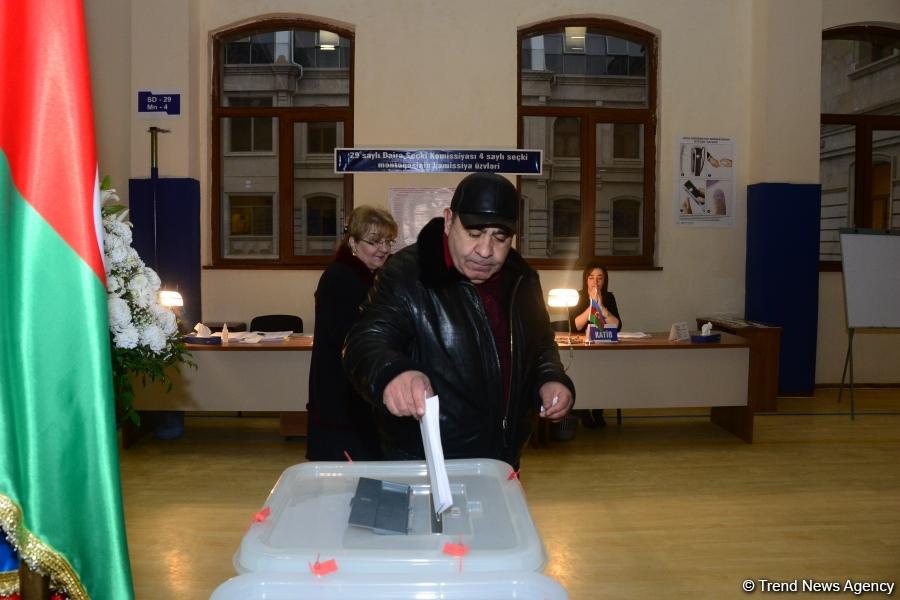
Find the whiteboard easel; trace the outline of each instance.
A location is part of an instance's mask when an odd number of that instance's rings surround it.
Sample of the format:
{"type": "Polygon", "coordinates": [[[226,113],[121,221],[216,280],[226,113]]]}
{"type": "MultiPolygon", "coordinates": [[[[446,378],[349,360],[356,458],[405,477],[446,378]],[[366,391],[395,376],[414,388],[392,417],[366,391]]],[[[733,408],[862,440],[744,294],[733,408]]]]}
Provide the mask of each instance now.
{"type": "Polygon", "coordinates": [[[845,304],[848,329],[848,345],[838,398],[840,402],[849,367],[849,386],[851,401],[851,419],[855,419],[854,377],[852,347],[856,329],[900,329],[900,303],[895,301],[900,295],[900,271],[897,267],[900,262],[900,231],[888,230],[843,229],[840,233],[845,304]]]}

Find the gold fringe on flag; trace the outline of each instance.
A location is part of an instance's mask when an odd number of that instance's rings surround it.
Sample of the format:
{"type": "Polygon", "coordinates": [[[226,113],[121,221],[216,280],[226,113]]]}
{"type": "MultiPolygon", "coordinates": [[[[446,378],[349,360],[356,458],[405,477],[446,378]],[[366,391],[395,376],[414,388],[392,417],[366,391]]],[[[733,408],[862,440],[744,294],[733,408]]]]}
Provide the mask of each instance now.
{"type": "Polygon", "coordinates": [[[0,572],[0,597],[5,596],[10,596],[19,592],[19,586],[18,571],[10,571],[8,572],[0,572]]]}
{"type": "MultiPolygon", "coordinates": [[[[90,600],[88,595],[75,571],[66,559],[34,535],[24,527],[21,508],[11,499],[0,492],[0,526],[9,542],[15,549],[20,559],[25,561],[28,566],[39,573],[50,576],[52,588],[65,592],[70,600],[90,600]]],[[[7,572],[0,576],[0,593],[4,593],[7,572]]],[[[18,572],[15,576],[16,592],[18,589],[18,572]]]]}

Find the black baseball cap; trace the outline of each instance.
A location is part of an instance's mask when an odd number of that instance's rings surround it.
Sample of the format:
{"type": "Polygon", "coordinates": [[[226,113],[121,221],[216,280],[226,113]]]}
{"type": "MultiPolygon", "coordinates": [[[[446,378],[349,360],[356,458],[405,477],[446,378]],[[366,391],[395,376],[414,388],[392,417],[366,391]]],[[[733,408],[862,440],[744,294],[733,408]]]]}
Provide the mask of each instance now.
{"type": "Polygon", "coordinates": [[[464,227],[470,229],[494,226],[505,229],[511,233],[515,232],[518,218],[519,196],[515,187],[507,178],[491,173],[473,173],[464,178],[457,186],[451,201],[450,209],[458,215],[464,227]]]}

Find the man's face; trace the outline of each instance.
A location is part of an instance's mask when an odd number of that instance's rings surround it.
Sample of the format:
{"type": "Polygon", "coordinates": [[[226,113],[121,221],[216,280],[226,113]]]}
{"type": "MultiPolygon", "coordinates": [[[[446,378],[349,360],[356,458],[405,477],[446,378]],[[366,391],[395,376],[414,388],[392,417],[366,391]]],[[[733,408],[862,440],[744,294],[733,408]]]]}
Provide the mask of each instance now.
{"type": "Polygon", "coordinates": [[[504,263],[511,248],[513,235],[508,233],[503,228],[489,227],[474,229],[466,229],[459,218],[448,209],[444,209],[445,232],[448,237],[448,247],[455,267],[466,277],[475,284],[483,283],[499,271],[504,263]]]}

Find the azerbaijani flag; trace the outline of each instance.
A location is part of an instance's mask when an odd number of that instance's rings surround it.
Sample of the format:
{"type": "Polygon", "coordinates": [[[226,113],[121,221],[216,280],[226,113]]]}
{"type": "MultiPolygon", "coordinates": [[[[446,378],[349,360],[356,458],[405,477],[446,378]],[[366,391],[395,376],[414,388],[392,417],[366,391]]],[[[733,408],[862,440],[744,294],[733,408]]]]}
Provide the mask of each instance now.
{"type": "Polygon", "coordinates": [[[105,278],[100,242],[99,193],[85,27],[81,0],[2,0],[0,8],[0,280],[0,529],[24,561],[52,578],[51,586],[62,587],[71,599],[126,600],[133,596],[123,518],[112,385],[105,278]]]}
{"type": "Polygon", "coordinates": [[[599,303],[595,300],[591,298],[590,311],[588,322],[601,329],[603,328],[606,322],[602,315],[602,311],[600,310],[599,303]]]}

